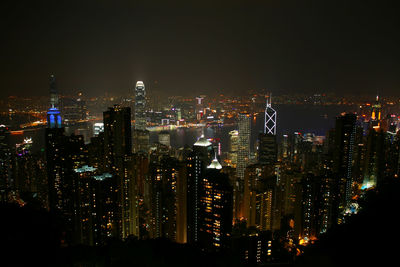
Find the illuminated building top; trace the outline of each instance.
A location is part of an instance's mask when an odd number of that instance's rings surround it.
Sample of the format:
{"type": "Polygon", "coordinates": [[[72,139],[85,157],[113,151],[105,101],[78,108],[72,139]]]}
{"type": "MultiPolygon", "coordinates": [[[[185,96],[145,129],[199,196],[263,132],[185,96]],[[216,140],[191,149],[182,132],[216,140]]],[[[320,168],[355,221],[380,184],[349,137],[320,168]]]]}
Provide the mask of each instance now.
{"type": "Polygon", "coordinates": [[[272,104],[271,95],[267,98],[266,103],[265,115],[264,128],[264,133],[267,134],[271,134],[276,135],[276,122],[277,112],[272,108],[272,104]]]}
{"type": "Polygon", "coordinates": [[[211,163],[207,168],[210,169],[222,169],[222,165],[221,165],[216,157],[215,157],[211,163]]]}
{"type": "Polygon", "coordinates": [[[196,141],[198,142],[195,142],[194,146],[196,146],[207,147],[212,145],[212,143],[203,136],[205,135],[203,135],[196,141]]]}

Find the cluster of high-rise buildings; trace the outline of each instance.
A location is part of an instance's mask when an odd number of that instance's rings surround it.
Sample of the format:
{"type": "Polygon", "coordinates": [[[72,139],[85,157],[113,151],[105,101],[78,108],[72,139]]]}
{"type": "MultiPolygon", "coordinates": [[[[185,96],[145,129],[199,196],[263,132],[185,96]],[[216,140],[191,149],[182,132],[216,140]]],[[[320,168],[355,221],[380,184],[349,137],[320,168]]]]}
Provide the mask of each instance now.
{"type": "MultiPolygon", "coordinates": [[[[345,223],[347,218],[359,210],[358,201],[365,191],[376,188],[388,177],[398,177],[400,170],[400,140],[397,123],[392,114],[384,114],[378,97],[365,116],[349,113],[338,116],[334,128],[324,137],[298,132],[277,136],[278,115],[272,104],[271,95],[266,95],[263,131],[258,136],[256,149],[252,150],[251,139],[253,113],[244,109],[237,113],[237,129],[230,132],[230,147],[225,160],[221,160],[220,146],[216,140],[200,136],[193,145],[180,148],[171,147],[171,134],[167,131],[158,132],[158,142],[150,145],[146,104],[146,90],[143,82],[138,81],[134,89],[135,100],[132,111],[130,106],[114,105],[103,112],[103,122],[94,124],[94,135],[85,143],[85,136],[66,133],[53,75],[50,81],[50,104],[47,114],[47,126],[45,132],[45,147],[42,158],[31,152],[32,139],[26,139],[14,149],[8,145],[9,132],[6,126],[0,124],[0,197],[3,202],[18,200],[23,205],[23,199],[37,199],[42,205],[63,218],[65,233],[63,239],[65,244],[103,245],[111,238],[125,239],[133,235],[139,239],[166,238],[175,242],[192,244],[206,251],[232,250],[243,263],[259,263],[279,261],[276,251],[284,249],[290,255],[301,253],[301,248],[317,239],[334,225],[345,223]]],[[[194,113],[198,122],[208,115],[203,102],[204,96],[196,97],[194,113]]],[[[78,114],[85,114],[85,107],[77,105],[78,114]]],[[[78,115],[69,121],[80,121],[78,115]]]]}

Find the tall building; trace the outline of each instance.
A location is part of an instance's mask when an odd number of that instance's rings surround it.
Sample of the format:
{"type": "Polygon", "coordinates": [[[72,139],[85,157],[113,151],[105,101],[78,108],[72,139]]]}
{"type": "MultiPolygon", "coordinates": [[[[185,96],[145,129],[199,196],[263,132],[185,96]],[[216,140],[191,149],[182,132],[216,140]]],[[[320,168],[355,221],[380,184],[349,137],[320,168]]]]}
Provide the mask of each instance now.
{"type": "Polygon", "coordinates": [[[142,131],[146,130],[146,93],[145,86],[143,82],[144,81],[137,81],[135,88],[135,130],[142,130],[142,131]]]}
{"type": "Polygon", "coordinates": [[[238,113],[238,150],[237,154],[236,177],[237,179],[234,185],[234,219],[240,219],[243,215],[243,202],[244,182],[245,168],[249,165],[250,161],[250,147],[251,125],[251,121],[250,114],[246,113],[238,113]]]}
{"type": "Polygon", "coordinates": [[[76,202],[78,222],[76,232],[78,243],[93,246],[104,245],[108,238],[112,237],[113,225],[115,225],[114,211],[117,209],[117,197],[115,193],[115,177],[108,173],[99,173],[97,168],[88,165],[84,165],[74,169],[75,174],[78,185],[74,198],[76,202]]]}
{"type": "Polygon", "coordinates": [[[230,138],[230,143],[229,154],[228,158],[233,166],[236,166],[237,162],[237,155],[239,144],[239,140],[238,136],[239,134],[237,130],[233,130],[229,132],[230,138]]]}
{"type": "Polygon", "coordinates": [[[277,113],[272,107],[272,102],[271,95],[270,95],[266,102],[265,116],[264,127],[264,133],[267,134],[276,135],[276,125],[277,113]]]}
{"type": "Polygon", "coordinates": [[[275,179],[273,179],[273,169],[271,166],[256,164],[246,167],[244,191],[244,216],[247,221],[247,227],[254,227],[259,230],[264,231],[272,229],[272,218],[273,214],[272,210],[273,206],[272,205],[275,183],[275,179]]]}
{"type": "Polygon", "coordinates": [[[353,163],[353,156],[356,133],[356,114],[346,114],[336,118],[335,132],[334,151],[333,158],[334,156],[334,165],[333,169],[337,177],[337,190],[336,194],[338,197],[338,222],[341,224],[345,210],[351,203],[352,195],[353,197],[352,191],[353,177],[352,173],[353,163]]]}
{"type": "Polygon", "coordinates": [[[156,152],[151,154],[149,170],[150,174],[150,187],[151,209],[150,238],[161,238],[161,237],[176,241],[177,227],[177,182],[179,173],[178,170],[178,163],[175,159],[165,155],[159,154],[156,152]]]}
{"type": "Polygon", "coordinates": [[[232,215],[233,189],[229,182],[229,176],[221,171],[222,167],[216,158],[215,158],[208,167],[204,174],[201,184],[200,205],[199,216],[200,214],[199,235],[199,243],[204,248],[212,250],[217,250],[228,247],[232,230],[232,215]]]}
{"type": "Polygon", "coordinates": [[[382,106],[379,99],[379,95],[377,95],[375,101],[375,102],[372,106],[371,118],[370,123],[370,127],[375,128],[379,128],[383,125],[381,125],[381,120],[383,119],[382,114],[382,106]]]}
{"type": "Polygon", "coordinates": [[[378,128],[371,128],[369,132],[367,137],[366,148],[366,154],[364,160],[364,171],[362,189],[367,189],[375,187],[381,183],[384,175],[385,167],[385,134],[382,129],[378,128]]]}
{"type": "Polygon", "coordinates": [[[134,163],[132,162],[131,121],[131,111],[129,107],[121,107],[116,105],[103,113],[104,127],[104,141],[105,167],[104,171],[116,176],[116,185],[115,187],[118,192],[119,202],[119,209],[115,211],[116,217],[120,219],[114,229],[114,236],[124,238],[130,235],[138,236],[138,209],[137,186],[133,174],[134,163]]]}
{"type": "Polygon", "coordinates": [[[245,169],[249,163],[250,157],[250,136],[251,130],[250,115],[246,113],[240,113],[238,116],[238,144],[237,167],[237,177],[239,181],[243,181],[245,169]]]}
{"type": "Polygon", "coordinates": [[[187,228],[187,239],[188,243],[197,243],[199,240],[199,235],[200,219],[199,215],[200,207],[201,182],[203,178],[206,168],[209,165],[212,153],[212,143],[207,140],[203,135],[193,146],[193,151],[189,155],[187,161],[187,228]]]}
{"type": "Polygon", "coordinates": [[[258,162],[261,164],[265,164],[270,165],[275,164],[277,160],[277,152],[276,129],[276,121],[277,115],[276,111],[272,108],[271,97],[267,98],[266,104],[264,126],[264,133],[259,135],[258,158],[258,162]]]}

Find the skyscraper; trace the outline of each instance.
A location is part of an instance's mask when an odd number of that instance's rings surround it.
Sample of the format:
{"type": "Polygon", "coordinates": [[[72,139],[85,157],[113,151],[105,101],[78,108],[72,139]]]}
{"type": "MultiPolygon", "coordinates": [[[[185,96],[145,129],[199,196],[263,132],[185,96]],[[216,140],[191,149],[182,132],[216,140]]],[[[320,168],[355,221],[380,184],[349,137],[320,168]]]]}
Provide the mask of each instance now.
{"type": "Polygon", "coordinates": [[[146,95],[145,86],[143,82],[144,81],[137,81],[135,88],[135,126],[135,130],[146,130],[146,109],[145,111],[146,105],[146,95]]]}
{"type": "Polygon", "coordinates": [[[232,213],[233,191],[232,187],[229,182],[229,178],[227,174],[221,172],[222,166],[215,157],[214,159],[208,167],[204,174],[201,184],[200,204],[199,221],[199,242],[201,246],[207,249],[220,249],[228,246],[229,239],[232,229],[232,213]]]}
{"type": "Polygon", "coordinates": [[[246,113],[239,113],[238,116],[238,144],[237,167],[237,177],[239,181],[243,181],[245,169],[249,163],[250,155],[250,135],[251,131],[250,122],[250,115],[246,113]]]}
{"type": "Polygon", "coordinates": [[[242,210],[243,204],[244,180],[245,168],[249,165],[250,159],[250,135],[251,131],[250,114],[246,113],[238,113],[238,150],[237,154],[236,177],[237,179],[234,185],[234,204],[233,202],[234,210],[234,218],[238,219],[243,216],[242,210]]]}
{"type": "Polygon", "coordinates": [[[275,164],[277,160],[277,152],[276,129],[276,119],[277,115],[276,111],[272,108],[271,101],[271,97],[268,97],[266,103],[265,115],[264,126],[264,132],[259,135],[258,159],[259,164],[275,164]]]}
{"type": "Polygon", "coordinates": [[[197,243],[199,240],[199,228],[200,224],[199,220],[201,185],[201,181],[205,172],[206,168],[210,162],[210,156],[212,153],[212,143],[207,140],[203,135],[198,141],[194,144],[192,153],[190,153],[187,162],[187,216],[188,214],[187,223],[187,239],[189,243],[197,243]]]}
{"type": "Polygon", "coordinates": [[[334,171],[337,176],[337,190],[336,194],[338,197],[338,218],[340,223],[346,207],[350,206],[352,195],[352,188],[353,178],[352,174],[353,154],[355,142],[356,128],[356,114],[346,114],[336,118],[334,148],[334,171]]]}
{"type": "Polygon", "coordinates": [[[276,125],[277,113],[272,107],[272,103],[271,94],[268,99],[267,97],[266,104],[265,115],[264,128],[264,132],[265,134],[269,134],[276,135],[276,125]]]}
{"type": "Polygon", "coordinates": [[[116,176],[116,190],[118,190],[119,204],[119,209],[115,211],[116,217],[120,217],[119,222],[115,227],[115,231],[114,235],[124,238],[130,235],[138,236],[138,221],[137,186],[134,179],[133,172],[132,152],[131,131],[131,111],[129,107],[121,107],[116,105],[103,113],[104,127],[104,141],[105,167],[104,171],[116,176]]]}

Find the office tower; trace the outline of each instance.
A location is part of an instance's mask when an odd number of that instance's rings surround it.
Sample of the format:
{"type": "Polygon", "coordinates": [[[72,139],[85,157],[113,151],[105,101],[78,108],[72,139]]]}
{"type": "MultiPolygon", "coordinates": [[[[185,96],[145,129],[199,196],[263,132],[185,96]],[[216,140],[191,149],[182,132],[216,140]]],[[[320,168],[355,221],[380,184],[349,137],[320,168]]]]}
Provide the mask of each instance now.
{"type": "Polygon", "coordinates": [[[201,183],[207,166],[209,165],[212,153],[212,143],[207,140],[203,135],[193,146],[193,151],[189,155],[187,161],[187,216],[188,214],[187,223],[187,237],[188,243],[197,243],[199,240],[199,215],[200,205],[201,183]]]}
{"type": "Polygon", "coordinates": [[[208,167],[204,174],[201,184],[200,203],[199,218],[200,216],[199,239],[200,245],[204,248],[212,250],[217,250],[228,247],[232,230],[232,213],[233,193],[233,189],[229,182],[229,176],[221,171],[222,167],[216,158],[214,159],[208,167]]]}
{"type": "Polygon", "coordinates": [[[385,134],[382,129],[378,128],[371,128],[369,132],[367,137],[366,148],[366,152],[364,160],[364,177],[362,185],[362,189],[367,189],[375,187],[381,183],[382,181],[385,170],[385,134]]]}
{"type": "Polygon", "coordinates": [[[271,165],[276,163],[277,159],[277,153],[276,130],[276,119],[277,115],[276,111],[272,108],[271,101],[271,97],[269,97],[266,102],[265,116],[264,125],[264,132],[259,135],[258,159],[259,164],[267,164],[271,165]]]}
{"type": "Polygon", "coordinates": [[[116,105],[103,113],[104,127],[104,142],[105,164],[105,171],[116,176],[116,190],[118,191],[119,203],[119,209],[115,211],[116,217],[119,217],[119,223],[115,230],[115,236],[125,238],[130,235],[138,236],[138,209],[136,185],[133,175],[133,164],[131,155],[132,151],[131,134],[131,113],[129,107],[121,107],[116,105]]]}
{"type": "Polygon", "coordinates": [[[259,136],[258,158],[258,162],[261,164],[270,165],[274,165],[277,161],[277,147],[276,136],[271,134],[267,134],[261,133],[259,136]]]}
{"type": "Polygon", "coordinates": [[[339,214],[338,223],[342,222],[342,217],[346,208],[351,204],[353,179],[352,172],[353,155],[356,133],[356,114],[346,114],[336,118],[335,130],[334,153],[333,155],[334,159],[334,165],[333,169],[337,177],[337,181],[338,185],[336,194],[339,198],[338,209],[339,214]]]}
{"type": "Polygon", "coordinates": [[[9,128],[4,125],[0,125],[0,182],[1,198],[6,198],[6,194],[13,184],[11,173],[12,159],[10,146],[9,141],[9,137],[10,133],[8,129],[9,128]]]}
{"type": "Polygon", "coordinates": [[[170,133],[167,131],[162,131],[158,134],[158,138],[159,142],[160,143],[168,147],[170,147],[170,133]]]}
{"type": "Polygon", "coordinates": [[[237,219],[243,217],[243,203],[244,181],[244,175],[246,167],[250,164],[250,133],[251,131],[250,114],[244,113],[238,113],[238,150],[237,154],[236,177],[237,179],[234,185],[234,218],[237,219]]]}
{"type": "Polygon", "coordinates": [[[230,146],[229,151],[228,158],[230,161],[232,166],[236,167],[237,161],[237,155],[239,143],[238,132],[237,130],[233,130],[229,132],[230,137],[229,141],[230,140],[229,144],[230,146]]]}
{"type": "Polygon", "coordinates": [[[266,102],[265,116],[264,127],[264,134],[267,134],[276,135],[276,125],[277,113],[272,107],[272,102],[271,95],[270,95],[266,102]]]}
{"type": "Polygon", "coordinates": [[[250,122],[250,115],[246,113],[240,113],[238,116],[238,144],[237,167],[237,177],[239,181],[243,182],[245,169],[249,163],[250,155],[250,135],[251,131],[250,122]]]}
{"type": "Polygon", "coordinates": [[[142,131],[146,130],[146,93],[145,86],[143,82],[144,81],[137,81],[135,88],[135,124],[134,126],[135,130],[142,130],[142,131]]]}

